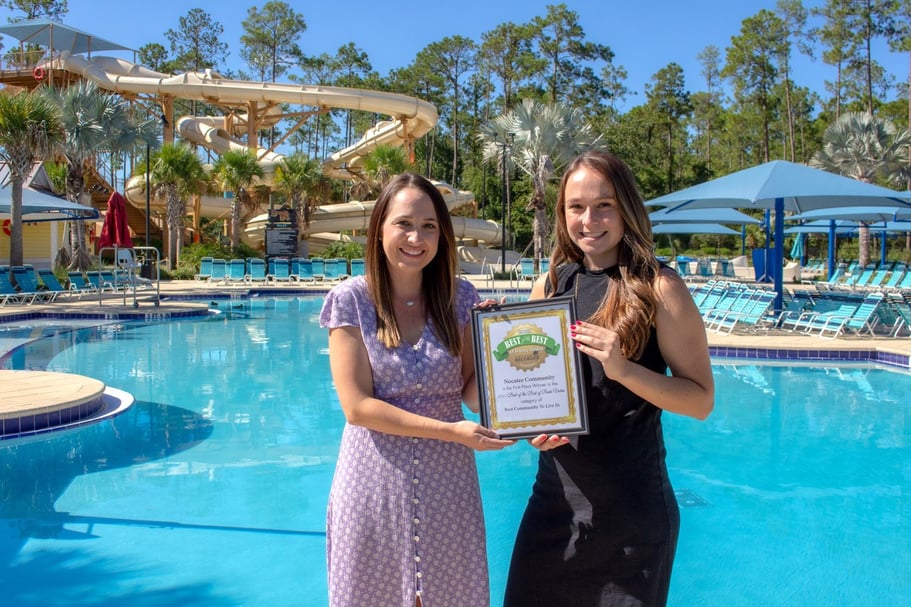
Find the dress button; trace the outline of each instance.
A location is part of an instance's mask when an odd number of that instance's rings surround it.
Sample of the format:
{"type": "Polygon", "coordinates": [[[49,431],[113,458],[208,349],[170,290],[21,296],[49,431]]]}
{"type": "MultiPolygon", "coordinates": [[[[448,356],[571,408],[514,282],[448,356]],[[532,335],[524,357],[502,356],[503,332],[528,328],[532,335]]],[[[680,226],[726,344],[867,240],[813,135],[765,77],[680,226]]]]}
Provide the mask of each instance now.
{"type": "Polygon", "coordinates": [[[420,562],[421,560],[420,556],[416,555],[415,556],[414,558],[415,562],[420,562]]]}
{"type": "Polygon", "coordinates": [[[415,525],[419,525],[420,523],[420,519],[418,518],[414,518],[414,523],[415,525]]]}
{"type": "Polygon", "coordinates": [[[420,536],[416,535],[413,537],[413,541],[415,542],[419,542],[419,537],[420,536]]]}
{"type": "Polygon", "coordinates": [[[413,504],[417,505],[418,504],[420,503],[419,498],[413,498],[413,504]]]}
{"type": "Polygon", "coordinates": [[[412,439],[415,444],[419,442],[420,439],[415,437],[415,438],[412,439]]]}
{"type": "Polygon", "coordinates": [[[414,485],[419,484],[419,479],[417,478],[413,478],[412,482],[413,482],[414,485]]]}
{"type": "Polygon", "coordinates": [[[420,461],[419,459],[414,459],[413,462],[414,465],[419,465],[420,461]]]}
{"type": "Polygon", "coordinates": [[[417,383],[416,386],[417,389],[421,389],[422,388],[422,384],[421,383],[417,383]]]}
{"type": "Polygon", "coordinates": [[[422,574],[421,572],[417,572],[416,575],[416,577],[420,579],[421,577],[422,579],[422,574]]]}

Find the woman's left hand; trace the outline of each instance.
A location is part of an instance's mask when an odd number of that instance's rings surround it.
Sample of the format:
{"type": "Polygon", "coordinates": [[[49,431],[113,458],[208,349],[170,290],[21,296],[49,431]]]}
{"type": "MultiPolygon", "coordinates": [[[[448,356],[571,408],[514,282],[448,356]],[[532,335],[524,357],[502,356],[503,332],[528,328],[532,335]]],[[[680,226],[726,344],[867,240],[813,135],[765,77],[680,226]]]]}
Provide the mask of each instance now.
{"type": "Polygon", "coordinates": [[[621,377],[628,362],[622,355],[619,335],[615,332],[600,326],[577,320],[571,327],[571,336],[580,352],[589,355],[600,362],[607,377],[616,381],[621,377]]]}

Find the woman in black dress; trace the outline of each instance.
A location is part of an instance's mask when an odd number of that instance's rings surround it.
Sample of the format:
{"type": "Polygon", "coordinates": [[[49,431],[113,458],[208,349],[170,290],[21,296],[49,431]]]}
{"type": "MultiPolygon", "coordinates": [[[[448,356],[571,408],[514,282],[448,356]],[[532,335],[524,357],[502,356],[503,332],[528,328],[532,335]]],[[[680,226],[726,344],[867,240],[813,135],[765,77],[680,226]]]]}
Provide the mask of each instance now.
{"type": "Polygon", "coordinates": [[[506,607],[554,606],[590,607],[665,606],[679,527],[679,511],[666,471],[661,416],[663,410],[704,420],[713,408],[714,386],[703,321],[683,280],[671,269],[660,265],[654,254],[650,222],[630,169],[613,154],[592,150],[573,160],[563,176],[556,209],[556,240],[550,272],[534,284],[531,299],[574,294],[579,318],[572,327],[574,341],[581,353],[591,433],[574,438],[541,435],[530,441],[540,452],[538,474],[514,546],[505,599],[506,607]]]}

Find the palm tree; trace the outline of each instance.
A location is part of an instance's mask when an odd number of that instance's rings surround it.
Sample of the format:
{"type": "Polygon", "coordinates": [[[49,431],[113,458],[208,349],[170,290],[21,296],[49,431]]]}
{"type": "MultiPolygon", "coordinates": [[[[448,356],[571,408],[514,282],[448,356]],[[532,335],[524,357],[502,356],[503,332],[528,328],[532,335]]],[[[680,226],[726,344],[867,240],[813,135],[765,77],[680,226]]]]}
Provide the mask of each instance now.
{"type": "Polygon", "coordinates": [[[255,180],[264,176],[264,170],[257,160],[254,151],[230,150],[219,157],[214,164],[212,170],[212,178],[226,191],[230,191],[234,193],[232,201],[232,221],[231,238],[232,248],[237,249],[240,243],[240,229],[245,217],[249,217],[255,210],[256,203],[251,193],[255,180]]]}
{"type": "Polygon", "coordinates": [[[0,94],[0,156],[7,164],[11,181],[10,226],[10,248],[9,257],[11,266],[22,265],[24,260],[23,239],[22,206],[23,185],[31,170],[34,163],[45,158],[49,150],[62,136],[59,111],[42,96],[21,92],[14,95],[0,94]]]}
{"type": "MultiPolygon", "coordinates": [[[[92,81],[82,81],[63,90],[50,88],[42,89],[43,94],[59,107],[64,136],[59,147],[59,151],[67,167],[66,194],[68,200],[90,205],[89,194],[85,189],[86,172],[94,169],[96,157],[101,153],[118,154],[124,152],[133,152],[138,145],[157,145],[157,122],[149,118],[137,118],[126,99],[101,91],[92,81]]],[[[74,222],[70,243],[72,258],[71,266],[77,269],[86,269],[93,262],[86,249],[83,222],[74,222]]]]}
{"type": "MultiPolygon", "coordinates": [[[[900,185],[907,182],[909,176],[907,161],[909,147],[911,140],[908,130],[896,128],[890,120],[875,116],[867,112],[849,112],[843,114],[827,128],[823,136],[823,148],[814,155],[809,162],[811,166],[856,179],[866,183],[872,183],[878,178],[891,184],[900,185]]],[[[870,262],[870,233],[868,225],[861,223],[858,235],[859,261],[862,268],[870,262]]]]}
{"type": "Polygon", "coordinates": [[[298,255],[304,257],[308,256],[308,234],[312,213],[328,199],[331,186],[329,178],[324,175],[321,164],[317,160],[308,158],[302,154],[294,154],[283,159],[275,169],[274,184],[276,190],[287,195],[295,212],[296,228],[300,236],[298,247],[298,255]]]}
{"type": "Polygon", "coordinates": [[[562,103],[546,104],[530,99],[525,99],[517,107],[495,118],[488,124],[481,127],[478,137],[483,146],[483,157],[485,161],[497,163],[502,174],[505,165],[507,175],[514,165],[531,180],[532,191],[526,210],[534,211],[533,244],[535,262],[538,266],[545,249],[545,241],[549,233],[548,208],[546,197],[546,187],[551,178],[577,154],[597,144],[599,138],[585,120],[582,112],[562,103]]]}
{"type": "Polygon", "coordinates": [[[363,199],[372,196],[376,196],[393,177],[404,172],[414,170],[413,165],[408,161],[404,148],[387,144],[381,144],[372,149],[364,158],[362,172],[364,180],[356,185],[354,189],[356,196],[363,199]]]}
{"type": "Polygon", "coordinates": [[[187,199],[190,195],[203,191],[207,175],[202,162],[192,148],[185,143],[165,144],[156,155],[151,166],[150,177],[152,184],[166,199],[166,219],[168,228],[167,257],[169,270],[175,270],[179,256],[179,243],[187,213],[187,199]]]}

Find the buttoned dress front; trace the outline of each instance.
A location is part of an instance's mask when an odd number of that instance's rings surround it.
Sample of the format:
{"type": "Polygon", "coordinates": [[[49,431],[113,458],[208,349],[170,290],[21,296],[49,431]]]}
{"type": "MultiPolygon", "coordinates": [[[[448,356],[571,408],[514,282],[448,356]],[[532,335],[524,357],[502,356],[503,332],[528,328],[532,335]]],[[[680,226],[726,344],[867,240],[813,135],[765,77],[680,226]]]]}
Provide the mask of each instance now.
{"type": "MultiPolygon", "coordinates": [[[[414,607],[416,594],[420,593],[424,607],[480,607],[490,605],[484,526],[474,451],[454,442],[391,435],[346,423],[330,492],[327,516],[327,557],[330,604],[334,607],[372,606],[393,607],[414,607]]],[[[440,343],[428,322],[418,342],[388,349],[376,337],[376,311],[363,277],[354,277],[336,286],[327,296],[320,317],[321,326],[329,328],[359,326],[371,364],[375,397],[412,412],[450,422],[463,419],[461,362],[440,343]]],[[[468,324],[471,307],[479,298],[470,282],[457,280],[456,312],[460,328],[468,324]]]]}

